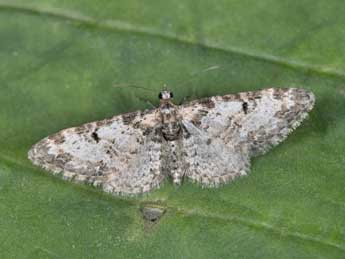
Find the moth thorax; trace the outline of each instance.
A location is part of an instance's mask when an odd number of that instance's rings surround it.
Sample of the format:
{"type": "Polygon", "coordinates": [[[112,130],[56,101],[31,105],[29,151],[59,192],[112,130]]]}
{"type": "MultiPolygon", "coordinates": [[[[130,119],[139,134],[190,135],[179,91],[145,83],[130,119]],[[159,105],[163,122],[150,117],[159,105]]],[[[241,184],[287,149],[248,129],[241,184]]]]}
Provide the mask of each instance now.
{"type": "Polygon", "coordinates": [[[162,121],[163,125],[165,123],[172,123],[177,121],[177,113],[176,108],[168,104],[167,104],[163,106],[161,106],[160,111],[162,121]]]}
{"type": "Polygon", "coordinates": [[[165,139],[169,141],[178,139],[181,131],[181,127],[178,118],[178,112],[174,105],[172,103],[168,102],[163,104],[160,107],[160,112],[162,123],[162,133],[165,139]]]}
{"type": "Polygon", "coordinates": [[[173,122],[169,123],[163,123],[162,126],[162,133],[164,138],[168,141],[172,141],[178,139],[180,135],[181,131],[181,127],[179,122],[173,122]]]}

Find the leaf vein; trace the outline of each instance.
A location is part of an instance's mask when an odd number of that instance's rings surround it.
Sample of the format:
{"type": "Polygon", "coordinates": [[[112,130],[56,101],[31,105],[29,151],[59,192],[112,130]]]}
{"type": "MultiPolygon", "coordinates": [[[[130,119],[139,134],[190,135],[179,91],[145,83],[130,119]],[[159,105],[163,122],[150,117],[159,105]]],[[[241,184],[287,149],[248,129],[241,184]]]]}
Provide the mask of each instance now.
{"type": "MultiPolygon", "coordinates": [[[[182,208],[175,206],[168,206],[168,210],[169,209],[176,211],[184,215],[188,216],[209,218],[210,219],[214,219],[231,222],[241,224],[241,225],[257,229],[269,231],[278,235],[295,239],[307,241],[319,244],[337,249],[345,252],[345,246],[341,244],[333,242],[329,240],[322,239],[318,237],[298,232],[289,231],[275,226],[265,222],[259,221],[237,216],[227,215],[221,215],[213,213],[208,212],[204,212],[199,209],[195,208],[191,209],[182,208]]],[[[4,154],[0,154],[0,161],[3,160],[17,165],[26,168],[35,168],[24,161],[18,161],[10,156],[4,154]]],[[[132,205],[137,204],[139,205],[140,201],[136,201],[132,199],[122,198],[124,197],[118,197],[118,199],[125,201],[132,205]]]]}
{"type": "Polygon", "coordinates": [[[281,57],[266,53],[246,49],[234,46],[225,47],[206,40],[202,43],[196,41],[185,36],[179,36],[174,33],[160,31],[152,27],[138,25],[120,20],[101,20],[71,10],[49,7],[41,7],[25,4],[12,3],[0,1],[0,10],[4,10],[25,13],[33,15],[43,15],[69,21],[88,26],[107,30],[128,32],[156,37],[181,43],[188,44],[205,48],[248,57],[253,59],[286,67],[297,70],[301,70],[327,76],[345,79],[345,72],[330,67],[319,65],[314,65],[303,62],[281,57]]]}
{"type": "Polygon", "coordinates": [[[298,232],[288,231],[267,223],[246,218],[235,216],[221,215],[213,213],[206,213],[196,209],[189,209],[181,208],[176,210],[185,215],[201,217],[226,221],[238,223],[252,228],[266,230],[279,235],[292,238],[311,242],[316,243],[338,249],[345,252],[345,246],[341,244],[333,242],[329,240],[321,239],[321,238],[298,232]]]}

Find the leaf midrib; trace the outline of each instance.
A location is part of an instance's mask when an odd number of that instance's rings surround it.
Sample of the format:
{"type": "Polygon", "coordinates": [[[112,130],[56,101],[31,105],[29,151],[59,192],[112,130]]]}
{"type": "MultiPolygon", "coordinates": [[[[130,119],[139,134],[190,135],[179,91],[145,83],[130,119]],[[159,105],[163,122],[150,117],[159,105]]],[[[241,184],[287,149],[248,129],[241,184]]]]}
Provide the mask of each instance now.
{"type": "Polygon", "coordinates": [[[49,7],[41,7],[34,5],[13,3],[9,3],[4,1],[0,1],[0,11],[9,11],[34,15],[42,15],[53,18],[64,20],[66,20],[91,27],[96,27],[103,30],[107,30],[119,32],[127,32],[165,39],[166,40],[174,41],[179,43],[188,44],[208,49],[220,51],[230,54],[234,54],[251,58],[253,59],[283,66],[297,70],[301,70],[316,73],[314,74],[329,76],[331,77],[345,79],[345,72],[329,67],[318,65],[312,65],[307,63],[289,59],[262,52],[253,51],[235,46],[224,47],[207,40],[206,39],[203,43],[192,40],[187,37],[179,36],[173,33],[165,32],[160,31],[152,27],[138,25],[130,23],[126,21],[110,19],[106,20],[102,20],[71,10],[49,7]]]}

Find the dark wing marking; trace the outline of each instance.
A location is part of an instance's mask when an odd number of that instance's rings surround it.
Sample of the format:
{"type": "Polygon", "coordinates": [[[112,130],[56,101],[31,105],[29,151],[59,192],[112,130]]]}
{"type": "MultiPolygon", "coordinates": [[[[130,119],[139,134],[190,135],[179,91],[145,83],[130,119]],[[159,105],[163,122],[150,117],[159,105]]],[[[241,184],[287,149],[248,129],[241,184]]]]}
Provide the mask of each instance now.
{"type": "MultiPolygon", "coordinates": [[[[216,146],[221,143],[231,149],[230,154],[240,153],[238,163],[245,164],[241,162],[242,159],[246,160],[253,156],[261,155],[285,139],[289,133],[299,125],[305,118],[314,105],[315,98],[311,92],[301,89],[292,88],[282,89],[277,89],[271,88],[258,91],[241,93],[232,95],[218,96],[197,100],[179,107],[183,120],[191,123],[202,132],[197,134],[208,138],[215,152],[216,146]]],[[[199,175],[203,174],[212,176],[213,172],[206,168],[200,172],[194,173],[199,175]]],[[[249,167],[244,167],[240,166],[237,170],[236,174],[242,174],[241,169],[249,167]]],[[[204,156],[205,164],[211,162],[211,158],[204,156]]],[[[195,141],[194,150],[199,141],[195,141]]],[[[185,142],[191,142],[187,138],[185,142]]],[[[189,153],[193,150],[185,150],[189,153]]],[[[191,146],[186,143],[186,147],[191,146]]]]}
{"type": "Polygon", "coordinates": [[[72,180],[78,182],[85,182],[97,186],[101,186],[105,191],[113,193],[132,194],[146,192],[160,185],[164,177],[160,172],[160,155],[161,145],[155,131],[159,124],[156,115],[157,110],[152,110],[145,113],[134,112],[114,117],[110,119],[85,124],[81,126],[67,129],[61,131],[44,139],[33,146],[29,152],[29,158],[37,165],[46,169],[54,174],[61,174],[64,179],[72,180]]]}

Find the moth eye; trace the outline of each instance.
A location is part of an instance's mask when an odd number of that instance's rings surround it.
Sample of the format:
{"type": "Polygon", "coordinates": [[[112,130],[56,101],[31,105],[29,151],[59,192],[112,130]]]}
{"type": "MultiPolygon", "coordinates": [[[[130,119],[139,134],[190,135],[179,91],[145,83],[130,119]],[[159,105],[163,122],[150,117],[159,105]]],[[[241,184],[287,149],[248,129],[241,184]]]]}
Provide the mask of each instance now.
{"type": "Polygon", "coordinates": [[[170,92],[170,98],[173,98],[173,94],[174,93],[170,92]]]}
{"type": "Polygon", "coordinates": [[[160,92],[158,96],[160,100],[161,98],[162,100],[162,93],[160,92]]]}
{"type": "Polygon", "coordinates": [[[247,102],[243,102],[242,104],[242,108],[245,114],[247,114],[248,110],[248,103],[247,102]]]}

